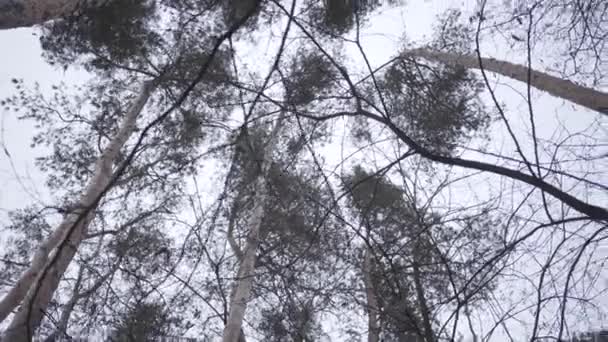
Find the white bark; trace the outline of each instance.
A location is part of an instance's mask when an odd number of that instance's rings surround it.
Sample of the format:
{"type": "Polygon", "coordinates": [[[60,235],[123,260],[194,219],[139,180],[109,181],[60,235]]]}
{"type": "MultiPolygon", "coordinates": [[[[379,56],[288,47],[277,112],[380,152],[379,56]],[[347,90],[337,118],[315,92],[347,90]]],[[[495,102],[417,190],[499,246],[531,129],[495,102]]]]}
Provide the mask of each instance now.
{"type": "MultiPolygon", "coordinates": [[[[260,173],[255,181],[254,189],[255,193],[254,202],[254,207],[247,223],[249,231],[237,274],[236,282],[230,302],[229,313],[223,335],[223,342],[239,342],[239,336],[244,336],[242,333],[242,324],[249,299],[254,279],[254,273],[256,258],[256,253],[259,243],[261,223],[265,214],[265,210],[268,194],[267,183],[270,167],[270,157],[275,147],[278,134],[283,125],[284,119],[284,113],[282,113],[272,131],[269,137],[269,141],[265,145],[263,153],[263,158],[260,173]]],[[[233,246],[231,242],[232,249],[237,245],[233,246]]]]}
{"type": "MultiPolygon", "coordinates": [[[[606,93],[576,84],[570,81],[535,70],[530,70],[530,85],[535,88],[546,92],[552,95],[577,104],[592,110],[608,115],[608,93],[606,93]]],[[[424,48],[420,48],[407,51],[403,54],[406,56],[418,57],[437,62],[454,65],[459,65],[469,69],[482,69],[495,73],[526,83],[528,83],[528,67],[504,61],[497,60],[492,58],[481,58],[481,64],[478,57],[473,55],[463,55],[436,51],[424,48]]]]}
{"type": "Polygon", "coordinates": [[[246,308],[248,303],[254,278],[254,269],[256,258],[256,253],[259,242],[259,233],[262,220],[264,215],[266,198],[267,194],[265,177],[261,174],[256,181],[255,187],[256,191],[256,199],[251,218],[248,223],[250,229],[245,247],[237,275],[236,285],[230,303],[228,319],[224,331],[223,338],[223,342],[237,342],[239,338],[246,308]]]}
{"type": "Polygon", "coordinates": [[[373,284],[372,265],[372,251],[368,246],[364,255],[363,274],[364,284],[366,293],[368,318],[368,342],[379,342],[380,338],[379,317],[379,307],[375,289],[373,284]]]}
{"type": "Polygon", "coordinates": [[[75,14],[80,10],[87,7],[98,6],[110,0],[0,0],[0,29],[8,29],[22,27],[26,27],[41,24],[47,21],[70,16],[75,14]]]}
{"type": "MultiPolygon", "coordinates": [[[[236,241],[233,234],[234,230],[235,222],[237,214],[239,207],[236,201],[232,206],[230,214],[229,225],[227,233],[227,238],[230,246],[232,250],[240,264],[243,259],[243,253],[236,241]]],[[[240,336],[238,342],[247,342],[243,330],[241,326],[240,332],[240,336]]],[[[238,196],[242,196],[243,192],[239,190],[238,196]]],[[[231,301],[235,294],[234,291],[231,295],[231,301]]]]}
{"type": "Polygon", "coordinates": [[[118,131],[96,162],[94,173],[77,204],[77,209],[67,215],[64,220],[35,253],[31,266],[27,269],[11,290],[0,303],[0,307],[3,319],[23,300],[20,309],[14,317],[4,336],[4,341],[27,341],[27,332],[31,333],[39,324],[46,309],[61,278],[67,268],[86,233],[89,224],[94,217],[96,201],[104,189],[109,185],[112,178],[112,164],[116,159],[120,150],[134,131],[137,117],[147,101],[153,88],[153,83],[149,80],[143,84],[138,97],[126,114],[118,131]],[[51,246],[58,255],[52,265],[48,265],[53,259],[48,257],[51,246]],[[61,249],[60,243],[66,241],[61,249]],[[46,273],[41,271],[47,269],[46,273]]]}

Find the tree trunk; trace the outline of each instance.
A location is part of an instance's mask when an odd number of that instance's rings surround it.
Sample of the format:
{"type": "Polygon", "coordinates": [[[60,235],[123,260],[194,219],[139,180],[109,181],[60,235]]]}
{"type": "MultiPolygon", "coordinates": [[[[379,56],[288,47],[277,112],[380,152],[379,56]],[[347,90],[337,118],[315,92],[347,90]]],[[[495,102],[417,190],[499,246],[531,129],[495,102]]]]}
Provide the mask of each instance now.
{"type": "MultiPolygon", "coordinates": [[[[227,233],[227,237],[229,244],[240,265],[243,259],[243,253],[236,242],[233,234],[235,223],[236,218],[239,207],[236,201],[235,201],[230,210],[230,216],[228,225],[229,225],[227,233]]],[[[246,342],[244,331],[241,326],[238,342],[246,342]]],[[[239,191],[238,195],[239,197],[243,195],[243,191],[239,191]]],[[[233,292],[231,295],[231,302],[234,297],[235,293],[233,292]]]]}
{"type": "Polygon", "coordinates": [[[380,342],[380,330],[378,322],[379,318],[379,310],[378,301],[373,283],[372,266],[372,253],[369,247],[367,247],[364,258],[363,271],[363,276],[367,300],[368,324],[368,342],[380,342]]]}
{"type": "Polygon", "coordinates": [[[153,82],[147,81],[143,85],[138,97],[126,114],[118,131],[97,161],[95,166],[94,173],[77,205],[77,209],[70,213],[55,231],[36,253],[31,266],[18,281],[14,287],[0,304],[4,313],[12,311],[17,304],[25,297],[21,306],[5,333],[4,341],[27,341],[28,337],[37,328],[58,284],[86,234],[88,226],[95,213],[96,202],[101,194],[110,183],[112,176],[112,165],[120,150],[134,131],[137,117],[147,101],[153,88],[153,82]],[[56,254],[50,259],[47,252],[52,245],[56,254]],[[7,298],[11,301],[6,304],[7,298]]]}
{"type": "Polygon", "coordinates": [[[407,51],[403,54],[406,56],[420,57],[432,61],[440,62],[446,64],[459,65],[469,69],[484,69],[528,84],[528,73],[530,70],[530,85],[538,89],[546,92],[552,95],[577,104],[592,110],[608,115],[608,94],[603,92],[599,91],[576,84],[570,81],[535,70],[531,70],[526,66],[516,64],[491,58],[479,58],[473,55],[462,55],[431,50],[424,48],[420,48],[407,51]]]}
{"type": "Polygon", "coordinates": [[[249,224],[250,229],[242,258],[237,275],[236,286],[230,302],[229,313],[223,336],[223,342],[237,342],[241,333],[241,329],[254,278],[254,267],[256,259],[256,253],[259,242],[259,233],[261,224],[265,211],[264,204],[267,193],[266,189],[266,184],[264,176],[259,176],[256,182],[256,200],[254,209],[249,224]]]}
{"type": "Polygon", "coordinates": [[[262,222],[264,216],[268,193],[267,184],[267,180],[270,168],[270,157],[275,145],[277,136],[283,125],[285,114],[281,113],[279,118],[271,133],[262,153],[261,170],[255,181],[254,189],[255,193],[254,198],[254,207],[247,223],[249,231],[237,274],[236,284],[230,302],[229,313],[223,335],[223,342],[239,342],[239,338],[242,334],[242,324],[249,299],[254,278],[254,271],[256,259],[256,253],[259,243],[259,235],[262,222]]]}
{"type": "Polygon", "coordinates": [[[421,278],[418,256],[420,251],[417,245],[414,253],[413,272],[414,281],[418,304],[420,309],[423,329],[424,329],[424,335],[426,342],[435,342],[434,334],[432,328],[429,311],[421,278]]]}
{"type": "Polygon", "coordinates": [[[8,29],[22,27],[29,27],[35,25],[41,24],[47,21],[67,17],[76,14],[80,9],[88,7],[99,6],[109,0],[0,0],[0,29],[8,29]]]}

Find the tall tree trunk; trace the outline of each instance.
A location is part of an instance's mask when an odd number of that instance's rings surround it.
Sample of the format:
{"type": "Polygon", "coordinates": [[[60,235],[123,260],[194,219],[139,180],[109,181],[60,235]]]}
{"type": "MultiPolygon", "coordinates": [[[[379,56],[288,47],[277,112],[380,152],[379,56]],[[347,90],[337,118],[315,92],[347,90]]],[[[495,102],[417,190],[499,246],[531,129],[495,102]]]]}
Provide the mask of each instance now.
{"type": "Polygon", "coordinates": [[[363,272],[363,277],[367,301],[368,323],[368,342],[380,342],[379,314],[379,309],[375,288],[373,284],[372,263],[372,250],[367,246],[364,257],[363,272]]]}
{"type": "Polygon", "coordinates": [[[409,56],[420,57],[432,61],[440,62],[446,64],[459,65],[469,69],[483,69],[526,83],[528,82],[528,72],[530,71],[530,85],[549,94],[580,105],[589,109],[608,115],[608,93],[599,91],[576,84],[570,81],[535,70],[529,70],[528,67],[504,61],[497,60],[492,58],[481,58],[481,61],[476,55],[465,55],[436,51],[425,48],[419,48],[404,52],[404,56],[409,56]]]}
{"type": "Polygon", "coordinates": [[[22,27],[27,27],[43,23],[47,21],[70,16],[75,14],[83,8],[97,6],[112,0],[0,0],[0,29],[8,29],[22,27]]]}
{"type": "Polygon", "coordinates": [[[254,269],[256,258],[256,253],[259,242],[259,233],[265,210],[265,198],[267,195],[265,176],[258,176],[255,187],[256,195],[255,204],[251,218],[248,223],[250,229],[242,258],[240,262],[236,283],[230,302],[228,319],[224,331],[223,338],[223,342],[237,342],[242,332],[242,324],[245,312],[249,299],[254,278],[254,269]]]}
{"type": "Polygon", "coordinates": [[[263,157],[260,165],[261,171],[255,180],[254,191],[254,207],[247,223],[249,231],[237,274],[236,282],[233,293],[230,300],[229,313],[223,335],[223,342],[239,342],[239,338],[242,334],[242,324],[249,299],[254,279],[254,271],[256,259],[256,254],[259,243],[261,225],[265,212],[268,194],[267,183],[267,179],[269,174],[272,150],[274,150],[278,134],[283,125],[285,113],[281,113],[279,118],[272,130],[262,152],[263,157]]]}
{"type": "Polygon", "coordinates": [[[96,201],[104,189],[109,185],[112,178],[112,165],[124,145],[135,129],[137,117],[143,108],[149,97],[153,88],[153,81],[145,81],[137,98],[126,114],[118,131],[96,162],[94,173],[77,205],[77,209],[70,213],[51,236],[42,244],[41,249],[37,251],[31,266],[22,276],[0,305],[5,304],[6,298],[11,299],[9,303],[2,308],[9,313],[23,298],[23,303],[5,333],[5,341],[27,341],[28,336],[37,328],[62,276],[69,265],[81,242],[86,235],[88,226],[94,216],[96,201]],[[48,248],[54,247],[55,257],[49,259],[48,248]],[[63,248],[59,245],[65,240],[63,248]],[[53,264],[49,266],[49,262],[54,260],[53,264]],[[41,272],[45,267],[47,272],[41,272]]]}
{"type": "MultiPolygon", "coordinates": [[[[243,259],[243,253],[236,241],[233,234],[237,213],[239,209],[238,202],[235,201],[231,207],[230,212],[230,216],[228,225],[227,237],[229,244],[240,265],[243,259]]],[[[244,331],[241,326],[238,342],[246,342],[244,331]]],[[[235,290],[231,294],[230,298],[231,302],[235,294],[235,290]]],[[[238,197],[242,196],[244,192],[239,190],[238,197]]]]}
{"type": "Polygon", "coordinates": [[[432,328],[429,309],[428,307],[422,282],[419,264],[419,260],[418,256],[420,251],[418,245],[414,253],[413,272],[414,281],[417,299],[421,314],[422,324],[424,331],[424,335],[426,342],[435,342],[434,334],[432,328]]]}

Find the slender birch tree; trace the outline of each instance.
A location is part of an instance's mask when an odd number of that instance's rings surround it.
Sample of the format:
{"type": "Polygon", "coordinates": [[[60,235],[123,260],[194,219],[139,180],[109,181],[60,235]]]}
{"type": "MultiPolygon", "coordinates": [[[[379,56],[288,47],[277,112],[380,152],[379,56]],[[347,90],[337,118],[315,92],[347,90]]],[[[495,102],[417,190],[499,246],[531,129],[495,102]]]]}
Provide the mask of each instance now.
{"type": "Polygon", "coordinates": [[[87,231],[94,214],[99,199],[111,184],[113,174],[112,170],[121,149],[135,130],[137,118],[147,102],[154,87],[154,81],[145,81],[132,105],[126,113],[119,129],[106,147],[96,163],[91,179],[82,196],[75,204],[75,210],[67,216],[48,239],[44,241],[34,256],[31,267],[25,271],[17,283],[1,302],[2,313],[3,319],[21,302],[20,309],[12,320],[5,334],[4,339],[18,341],[27,341],[31,336],[43,317],[43,313],[56,289],[62,276],[71,262],[87,231]],[[62,244],[69,244],[71,248],[63,248],[62,244]],[[53,264],[49,263],[53,259],[53,264]]]}
{"type": "MultiPolygon", "coordinates": [[[[282,114],[268,136],[268,140],[263,142],[261,151],[255,151],[258,171],[253,181],[252,193],[254,194],[253,201],[254,205],[246,224],[249,229],[246,243],[239,261],[239,266],[236,278],[236,283],[230,301],[230,309],[223,336],[223,342],[238,342],[242,329],[242,324],[247,306],[250,299],[252,285],[255,279],[254,275],[257,250],[260,242],[260,232],[263,218],[264,218],[268,201],[268,187],[267,180],[270,175],[270,171],[272,160],[270,159],[277,143],[278,136],[283,128],[285,118],[282,114]]],[[[245,141],[244,144],[250,144],[245,141]]]]}

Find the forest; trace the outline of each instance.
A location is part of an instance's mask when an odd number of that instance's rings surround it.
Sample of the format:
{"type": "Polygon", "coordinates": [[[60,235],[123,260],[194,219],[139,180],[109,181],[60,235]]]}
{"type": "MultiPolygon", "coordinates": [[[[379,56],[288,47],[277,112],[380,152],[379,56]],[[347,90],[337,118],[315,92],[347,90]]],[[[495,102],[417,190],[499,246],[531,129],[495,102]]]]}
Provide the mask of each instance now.
{"type": "MultiPolygon", "coordinates": [[[[608,342],[608,2],[593,0],[481,0],[477,1],[353,0],[0,0],[0,45],[5,55],[13,53],[4,36],[27,29],[37,36],[42,62],[65,75],[74,70],[86,75],[86,80],[9,78],[0,80],[12,90],[0,94],[0,113],[32,127],[27,148],[37,153],[31,162],[44,180],[22,208],[0,208],[0,342],[119,341],[325,342],[329,341],[402,342],[563,342],[608,342]]],[[[0,177],[26,192],[26,175],[15,167],[15,153],[3,134],[12,127],[1,124],[0,177]]],[[[16,195],[0,188],[3,200],[16,195]]],[[[3,75],[11,75],[10,66],[0,66],[3,75]]]]}

